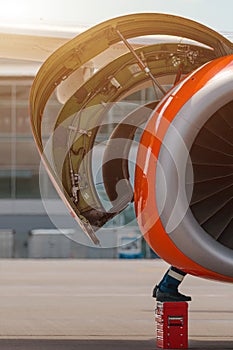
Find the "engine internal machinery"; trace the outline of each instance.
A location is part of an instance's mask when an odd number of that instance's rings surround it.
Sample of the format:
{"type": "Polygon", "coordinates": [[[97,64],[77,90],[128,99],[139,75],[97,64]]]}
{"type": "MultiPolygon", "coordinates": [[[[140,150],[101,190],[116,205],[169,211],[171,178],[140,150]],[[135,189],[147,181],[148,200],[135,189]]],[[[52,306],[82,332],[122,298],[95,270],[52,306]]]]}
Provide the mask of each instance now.
{"type": "Polygon", "coordinates": [[[72,39],[52,54],[41,67],[32,86],[30,101],[32,127],[38,148],[49,174],[59,194],[79,224],[95,243],[99,243],[97,230],[125,209],[134,200],[140,230],[153,249],[168,262],[190,273],[213,279],[233,281],[233,236],[230,230],[233,226],[232,203],[232,141],[233,83],[232,64],[233,44],[218,33],[196,22],[176,16],[152,13],[144,13],[120,17],[101,23],[72,39]],[[109,204],[108,209],[99,194],[94,168],[96,147],[102,149],[102,177],[103,187],[109,204]],[[52,121],[43,116],[53,92],[62,104],[56,119],[52,121]],[[129,156],[133,148],[137,153],[135,182],[129,167],[129,156]],[[146,96],[143,103],[134,99],[138,92],[146,96]],[[106,137],[105,142],[100,138],[104,133],[106,137]],[[135,140],[142,133],[140,142],[135,140]]]}

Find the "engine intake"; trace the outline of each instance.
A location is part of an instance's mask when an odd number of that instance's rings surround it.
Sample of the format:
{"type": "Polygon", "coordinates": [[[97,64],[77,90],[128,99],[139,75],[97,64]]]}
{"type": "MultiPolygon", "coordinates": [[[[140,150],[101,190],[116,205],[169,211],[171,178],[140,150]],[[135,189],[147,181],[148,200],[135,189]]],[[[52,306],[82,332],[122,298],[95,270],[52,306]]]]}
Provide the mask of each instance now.
{"type": "Polygon", "coordinates": [[[231,230],[233,223],[232,203],[233,193],[232,173],[233,147],[232,142],[233,92],[233,56],[228,56],[211,62],[195,72],[177,86],[165,99],[156,110],[147,127],[140,144],[151,151],[146,154],[139,148],[135,190],[136,206],[140,227],[156,252],[172,264],[191,273],[199,274],[201,270],[205,277],[216,278],[220,275],[227,280],[233,280],[233,234],[231,230]],[[156,218],[148,229],[145,217],[151,217],[153,210],[156,218]],[[155,172],[151,171],[155,157],[157,159],[155,172]],[[171,242],[170,248],[166,247],[164,237],[171,242]],[[189,264],[184,263],[183,254],[189,259],[189,264]],[[147,197],[142,199],[143,186],[147,197]],[[153,195],[148,193],[154,193],[155,201],[151,200],[153,195]],[[148,164],[143,163],[143,158],[148,164]]]}

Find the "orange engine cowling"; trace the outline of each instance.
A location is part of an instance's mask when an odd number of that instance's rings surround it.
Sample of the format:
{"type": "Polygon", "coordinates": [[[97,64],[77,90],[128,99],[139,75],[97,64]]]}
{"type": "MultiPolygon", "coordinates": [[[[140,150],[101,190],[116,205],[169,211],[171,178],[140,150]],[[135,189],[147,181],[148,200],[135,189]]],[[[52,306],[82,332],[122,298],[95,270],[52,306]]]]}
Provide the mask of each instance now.
{"type": "Polygon", "coordinates": [[[141,230],[152,249],[161,257],[169,263],[188,273],[212,279],[233,282],[233,54],[210,62],[198,69],[176,85],[163,99],[153,113],[143,133],[138,151],[135,181],[135,205],[138,222],[141,230]]]}

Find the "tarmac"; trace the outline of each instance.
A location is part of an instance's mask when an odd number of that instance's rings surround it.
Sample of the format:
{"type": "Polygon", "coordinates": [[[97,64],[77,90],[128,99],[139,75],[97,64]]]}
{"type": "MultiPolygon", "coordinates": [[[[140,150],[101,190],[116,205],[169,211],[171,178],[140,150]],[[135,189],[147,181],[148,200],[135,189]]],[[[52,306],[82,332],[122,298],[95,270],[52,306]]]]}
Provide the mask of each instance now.
{"type": "MultiPolygon", "coordinates": [[[[147,260],[0,260],[0,350],[16,350],[71,350],[75,349],[82,350],[127,350],[131,349],[140,350],[156,349],[156,339],[154,310],[156,303],[151,294],[154,284],[160,280],[169,265],[159,259],[147,260]]],[[[182,285],[181,292],[192,296],[192,300],[189,304],[189,349],[233,349],[233,285],[229,284],[206,280],[187,275],[182,285]]]]}

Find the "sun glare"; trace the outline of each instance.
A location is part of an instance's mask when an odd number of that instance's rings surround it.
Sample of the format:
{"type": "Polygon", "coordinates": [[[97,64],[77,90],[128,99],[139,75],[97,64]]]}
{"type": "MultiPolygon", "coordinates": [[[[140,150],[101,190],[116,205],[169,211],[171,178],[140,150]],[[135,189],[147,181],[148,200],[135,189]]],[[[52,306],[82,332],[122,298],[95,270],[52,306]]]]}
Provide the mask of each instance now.
{"type": "Polygon", "coordinates": [[[19,1],[5,1],[3,6],[1,6],[0,17],[1,20],[6,21],[10,24],[8,21],[23,21],[28,17],[30,16],[30,12],[32,11],[33,6],[31,3],[31,10],[29,3],[28,4],[29,6],[26,6],[25,2],[19,1]]]}
{"type": "MultiPolygon", "coordinates": [[[[19,24],[37,23],[47,19],[51,17],[51,16],[55,16],[57,6],[55,0],[48,1],[44,0],[36,1],[38,0],[23,0],[19,1],[15,0],[7,0],[9,1],[4,1],[4,5],[1,6],[0,17],[0,21],[10,26],[12,25],[19,24]]],[[[3,2],[3,0],[0,0],[0,4],[3,2]]]]}

